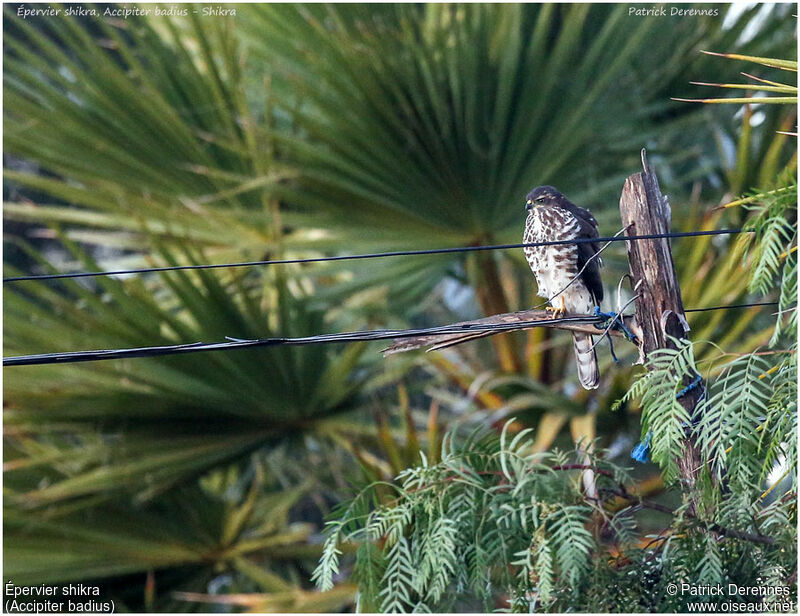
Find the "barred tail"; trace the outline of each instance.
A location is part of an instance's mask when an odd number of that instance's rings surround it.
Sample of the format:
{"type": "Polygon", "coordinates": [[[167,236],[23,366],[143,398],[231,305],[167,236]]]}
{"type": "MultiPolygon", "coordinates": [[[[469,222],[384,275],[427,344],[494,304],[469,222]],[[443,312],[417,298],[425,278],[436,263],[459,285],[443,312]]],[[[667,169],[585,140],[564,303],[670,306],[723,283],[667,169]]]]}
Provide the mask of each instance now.
{"type": "Polygon", "coordinates": [[[596,389],[599,383],[599,370],[595,351],[593,348],[593,339],[591,335],[580,333],[574,333],[573,336],[575,354],[579,379],[582,386],[587,390],[596,389]]]}

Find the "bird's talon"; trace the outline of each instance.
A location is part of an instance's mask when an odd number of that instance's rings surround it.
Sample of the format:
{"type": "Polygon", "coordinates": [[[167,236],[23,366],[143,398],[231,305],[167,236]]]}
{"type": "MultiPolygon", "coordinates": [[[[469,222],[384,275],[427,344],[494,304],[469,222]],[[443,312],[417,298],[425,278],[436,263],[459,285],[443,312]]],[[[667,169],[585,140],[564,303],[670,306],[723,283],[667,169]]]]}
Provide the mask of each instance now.
{"type": "Polygon", "coordinates": [[[563,295],[559,297],[559,306],[551,306],[544,308],[548,312],[552,312],[551,319],[556,319],[564,316],[567,312],[565,302],[563,295]]]}

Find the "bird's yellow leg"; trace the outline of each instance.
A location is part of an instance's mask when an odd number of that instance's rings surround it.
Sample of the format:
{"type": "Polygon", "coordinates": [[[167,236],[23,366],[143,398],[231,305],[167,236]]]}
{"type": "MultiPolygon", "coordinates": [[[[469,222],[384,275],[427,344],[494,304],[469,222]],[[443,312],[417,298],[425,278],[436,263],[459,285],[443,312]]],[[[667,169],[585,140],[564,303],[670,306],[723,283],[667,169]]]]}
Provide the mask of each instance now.
{"type": "Polygon", "coordinates": [[[548,312],[552,312],[552,318],[554,319],[559,318],[567,313],[564,297],[563,295],[559,295],[559,306],[549,306],[544,309],[548,312]]]}

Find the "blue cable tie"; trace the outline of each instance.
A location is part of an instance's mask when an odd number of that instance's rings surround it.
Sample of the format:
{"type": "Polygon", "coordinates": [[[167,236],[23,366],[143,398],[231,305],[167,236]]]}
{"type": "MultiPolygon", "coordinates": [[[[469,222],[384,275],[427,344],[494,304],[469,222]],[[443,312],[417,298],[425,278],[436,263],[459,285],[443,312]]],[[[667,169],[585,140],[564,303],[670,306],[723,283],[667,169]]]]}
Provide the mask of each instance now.
{"type": "MultiPolygon", "coordinates": [[[[607,319],[605,324],[595,326],[602,330],[610,329],[621,329],[626,337],[631,341],[635,341],[635,337],[625,325],[620,316],[613,312],[606,313],[601,311],[599,306],[594,306],[594,312],[595,316],[603,317],[607,319]]],[[[604,331],[603,335],[608,338],[611,355],[615,363],[620,363],[615,353],[612,337],[608,335],[608,331],[604,331]]]]}
{"type": "Polygon", "coordinates": [[[615,353],[612,338],[611,336],[608,336],[609,346],[611,355],[615,363],[619,363],[619,361],[615,353]]]}
{"type": "Polygon", "coordinates": [[[652,430],[646,435],[645,439],[636,445],[631,452],[631,458],[640,463],[644,463],[648,462],[652,436],[652,430]]]}
{"type": "MultiPolygon", "coordinates": [[[[645,439],[636,445],[631,452],[631,458],[641,463],[648,462],[651,442],[653,432],[651,431],[646,435],[645,439]]],[[[698,374],[692,382],[676,394],[676,398],[680,398],[698,386],[702,381],[702,376],[698,374]]],[[[695,423],[682,422],[682,427],[687,427],[695,423]]]]}
{"type": "Polygon", "coordinates": [[[676,394],[676,398],[681,398],[699,385],[702,381],[702,376],[698,374],[692,382],[681,390],[676,394]]]}
{"type": "Polygon", "coordinates": [[[594,315],[597,316],[606,318],[608,320],[602,325],[595,325],[600,329],[604,329],[608,328],[621,330],[627,339],[635,343],[638,339],[636,337],[624,323],[623,315],[613,312],[602,312],[599,306],[594,306],[594,315]]]}

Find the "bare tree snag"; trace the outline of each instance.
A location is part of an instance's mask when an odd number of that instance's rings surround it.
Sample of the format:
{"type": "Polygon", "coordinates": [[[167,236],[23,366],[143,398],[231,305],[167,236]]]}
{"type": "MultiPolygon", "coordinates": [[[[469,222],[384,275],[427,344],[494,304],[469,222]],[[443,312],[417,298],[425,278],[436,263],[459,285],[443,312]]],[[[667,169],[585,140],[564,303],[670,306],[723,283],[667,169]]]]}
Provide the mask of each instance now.
{"type": "MultiPolygon", "coordinates": [[[[689,327],[685,317],[681,294],[668,238],[626,242],[633,286],[639,296],[635,301],[636,320],[641,330],[641,350],[644,361],[657,348],[675,348],[669,337],[688,338],[689,327]]],[[[648,164],[644,148],[642,154],[643,171],[630,176],[625,182],[620,201],[621,219],[627,235],[665,234],[670,232],[671,213],[668,201],[661,192],[656,174],[648,164]]],[[[685,449],[678,461],[681,478],[690,495],[695,486],[701,463],[699,452],[691,436],[691,425],[685,428],[685,449]]],[[[694,422],[697,403],[705,390],[702,382],[678,399],[694,422]]],[[[688,386],[692,380],[687,380],[683,385],[688,386]]],[[[695,514],[693,502],[691,514],[695,514]]]]}

